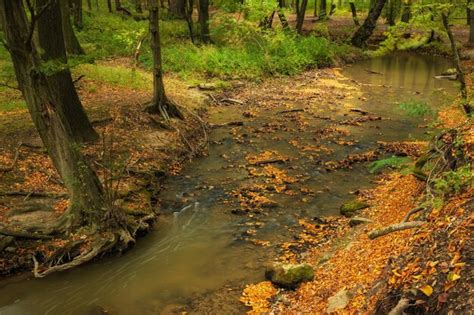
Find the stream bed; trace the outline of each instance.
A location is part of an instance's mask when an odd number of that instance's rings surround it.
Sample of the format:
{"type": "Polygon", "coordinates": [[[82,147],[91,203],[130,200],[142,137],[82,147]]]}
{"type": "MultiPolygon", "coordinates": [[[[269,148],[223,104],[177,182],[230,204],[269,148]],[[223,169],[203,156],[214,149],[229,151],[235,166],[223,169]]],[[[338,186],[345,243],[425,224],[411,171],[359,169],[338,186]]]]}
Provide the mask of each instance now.
{"type": "Polygon", "coordinates": [[[263,280],[264,265],[278,254],[279,244],[293,237],[299,219],[337,215],[341,204],[353,198],[351,192],[371,186],[375,176],[368,171],[367,163],[354,164],[349,168],[336,168],[334,162],[342,161],[350,154],[359,154],[376,149],[379,142],[429,139],[426,119],[409,114],[401,107],[412,106],[429,116],[438,108],[449,103],[456,93],[456,86],[451,82],[433,78],[451,66],[447,60],[436,57],[401,53],[387,57],[368,60],[340,69],[313,70],[291,78],[275,78],[240,88],[223,97],[222,104],[211,106],[209,121],[215,126],[210,133],[210,146],[208,156],[195,160],[180,173],[167,179],[160,197],[162,215],[154,231],[138,241],[136,247],[120,257],[112,257],[40,279],[10,279],[0,283],[0,314],[175,314],[180,312],[225,314],[245,312],[246,308],[238,300],[245,284],[263,280]]]}

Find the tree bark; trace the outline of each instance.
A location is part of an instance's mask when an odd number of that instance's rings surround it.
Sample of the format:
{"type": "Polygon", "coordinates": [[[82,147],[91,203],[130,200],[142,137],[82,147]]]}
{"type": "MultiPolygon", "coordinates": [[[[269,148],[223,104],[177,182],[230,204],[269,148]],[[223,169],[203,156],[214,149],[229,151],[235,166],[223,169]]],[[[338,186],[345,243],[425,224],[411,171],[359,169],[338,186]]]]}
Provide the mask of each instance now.
{"type": "Polygon", "coordinates": [[[467,88],[466,86],[464,73],[461,67],[459,52],[458,51],[455,40],[449,25],[449,19],[447,13],[442,13],[442,21],[450,41],[453,57],[453,59],[457,73],[457,78],[460,84],[461,98],[461,104],[466,114],[470,115],[473,110],[469,102],[468,97],[467,88]]]}
{"type": "Polygon", "coordinates": [[[159,11],[158,0],[149,0],[149,24],[151,39],[151,46],[153,57],[153,97],[152,104],[146,109],[151,113],[159,113],[163,118],[167,120],[173,117],[182,119],[184,118],[182,114],[172,102],[166,97],[163,79],[161,48],[159,25],[159,11]]]}
{"type": "Polygon", "coordinates": [[[69,4],[65,1],[58,1],[60,2],[62,22],[62,27],[63,31],[66,50],[68,54],[77,55],[81,55],[85,53],[80,44],[74,32],[70,18],[70,11],[69,4]]]}
{"type": "Polygon", "coordinates": [[[363,47],[368,39],[372,34],[376,26],[377,21],[380,15],[387,0],[378,0],[374,7],[370,10],[368,15],[363,24],[354,34],[351,40],[352,44],[357,47],[363,47]]]}
{"type": "MultiPolygon", "coordinates": [[[[297,12],[297,18],[296,29],[298,34],[302,34],[302,30],[304,22],[306,9],[308,1],[309,0],[301,0],[301,4],[298,9],[297,12]]],[[[296,4],[298,8],[299,2],[299,1],[298,0],[296,4]]]]}
{"type": "MultiPolygon", "coordinates": [[[[28,36],[31,30],[22,0],[0,0],[0,12],[3,16],[3,28],[11,56],[19,86],[25,99],[30,114],[44,144],[70,195],[70,207],[64,216],[71,226],[80,226],[100,222],[104,211],[103,189],[96,175],[84,159],[73,137],[73,128],[64,117],[64,109],[71,106],[65,103],[64,93],[58,79],[66,79],[69,73],[68,69],[52,75],[44,73],[41,67],[44,61],[40,57],[37,49],[28,36]]],[[[53,1],[38,19],[38,31],[45,61],[58,58],[63,62],[65,54],[64,41],[62,33],[59,2],[53,1]],[[45,38],[46,29],[49,36],[45,38]]],[[[37,0],[38,7],[47,4],[49,0],[37,0]]]]}
{"type": "Polygon", "coordinates": [[[122,8],[121,1],[119,0],[115,0],[115,10],[117,11],[121,9],[122,8]]]}
{"type": "MultiPolygon", "coordinates": [[[[99,137],[94,130],[88,118],[75,89],[69,69],[67,67],[67,60],[63,33],[62,28],[62,19],[59,1],[57,0],[52,2],[51,8],[45,11],[37,23],[38,42],[42,52],[41,58],[46,62],[50,62],[53,67],[45,75],[49,83],[54,86],[57,100],[56,101],[62,105],[57,107],[57,112],[61,117],[62,121],[66,121],[71,128],[71,135],[74,140],[78,142],[94,141],[99,137]],[[56,36],[51,35],[56,34],[56,36]]],[[[48,0],[38,0],[38,3],[48,3],[48,0]]]]}
{"type": "Polygon", "coordinates": [[[210,43],[211,42],[209,26],[209,0],[199,0],[199,15],[200,33],[201,41],[206,44],[210,43]]]}

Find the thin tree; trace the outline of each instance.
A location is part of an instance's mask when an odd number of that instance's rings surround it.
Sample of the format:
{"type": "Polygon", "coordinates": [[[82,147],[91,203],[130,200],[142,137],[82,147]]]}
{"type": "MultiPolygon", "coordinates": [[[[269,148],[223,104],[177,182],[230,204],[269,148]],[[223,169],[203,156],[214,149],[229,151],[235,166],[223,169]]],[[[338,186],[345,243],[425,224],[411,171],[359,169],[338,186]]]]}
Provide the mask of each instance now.
{"type": "Polygon", "coordinates": [[[319,19],[321,20],[323,20],[327,19],[327,0],[320,0],[320,6],[319,19]]]}
{"type": "Polygon", "coordinates": [[[107,4],[109,13],[112,13],[113,11],[112,7],[112,3],[111,0],[107,0],[107,4]]]}
{"type": "Polygon", "coordinates": [[[355,25],[357,26],[361,26],[360,25],[358,18],[356,9],[354,1],[350,1],[349,3],[353,20],[355,25]]]}
{"type": "Polygon", "coordinates": [[[201,41],[206,44],[210,43],[211,42],[209,26],[209,0],[200,0],[198,1],[199,5],[199,13],[198,11],[199,17],[200,33],[201,41]]]}
{"type": "Polygon", "coordinates": [[[186,0],[185,13],[187,25],[191,40],[193,44],[195,43],[194,32],[194,23],[193,18],[194,4],[194,0],[186,0]]]}
{"type": "Polygon", "coordinates": [[[77,55],[81,55],[85,53],[80,44],[74,32],[71,21],[70,16],[70,9],[69,4],[65,1],[58,1],[60,2],[62,22],[62,26],[64,37],[65,42],[66,50],[68,54],[77,55]]]}
{"type": "Polygon", "coordinates": [[[387,0],[377,0],[377,1],[373,8],[369,11],[368,15],[363,24],[354,34],[351,40],[352,44],[357,47],[363,47],[368,39],[372,34],[376,26],[377,21],[384,7],[387,0]]]}
{"type": "Polygon", "coordinates": [[[296,0],[297,21],[296,26],[296,30],[298,34],[301,34],[302,33],[302,29],[304,22],[307,4],[308,2],[308,0],[301,0],[301,4],[300,5],[300,0],[296,0]]]}
{"type": "Polygon", "coordinates": [[[464,73],[461,66],[460,58],[459,54],[454,37],[450,28],[449,23],[448,13],[443,12],[441,15],[443,24],[447,34],[450,41],[453,58],[457,74],[457,78],[460,84],[461,100],[461,104],[466,114],[470,115],[473,110],[469,102],[468,98],[468,94],[466,85],[464,73]]]}
{"type": "Polygon", "coordinates": [[[166,120],[174,117],[184,119],[184,117],[173,102],[167,98],[164,87],[162,64],[161,47],[159,25],[159,11],[158,0],[149,0],[149,26],[151,39],[150,39],[153,58],[153,98],[151,104],[147,109],[149,113],[158,113],[166,120]]]}
{"type": "Polygon", "coordinates": [[[73,128],[68,120],[64,119],[63,112],[67,105],[58,77],[70,81],[69,70],[61,70],[56,73],[44,70],[44,65],[51,62],[64,63],[66,56],[61,24],[61,12],[58,0],[36,0],[34,6],[30,0],[0,0],[0,14],[7,47],[13,63],[17,80],[36,128],[56,169],[60,175],[69,194],[69,208],[56,222],[30,222],[37,225],[26,230],[21,230],[19,226],[0,226],[0,234],[15,236],[20,232],[22,237],[38,238],[53,234],[67,234],[80,230],[81,235],[87,236],[81,241],[72,241],[65,245],[60,257],[71,257],[64,264],[62,258],[54,257],[49,261],[45,261],[46,271],[39,270],[35,260],[35,275],[40,277],[52,272],[67,269],[88,261],[103,252],[112,248],[123,249],[133,242],[136,229],[129,228],[130,224],[124,216],[119,214],[119,209],[107,203],[104,190],[96,174],[84,158],[77,143],[75,142],[73,128]],[[37,29],[41,49],[37,47],[32,38],[37,29]],[[25,1],[28,8],[28,15],[25,9],[25,1]]]}
{"type": "Polygon", "coordinates": [[[411,11],[412,1],[410,0],[405,0],[403,4],[403,9],[401,19],[401,21],[405,23],[409,23],[411,16],[411,11]]]}
{"type": "Polygon", "coordinates": [[[74,26],[79,30],[83,28],[83,19],[82,4],[82,0],[71,0],[72,7],[74,20],[74,26]]]}

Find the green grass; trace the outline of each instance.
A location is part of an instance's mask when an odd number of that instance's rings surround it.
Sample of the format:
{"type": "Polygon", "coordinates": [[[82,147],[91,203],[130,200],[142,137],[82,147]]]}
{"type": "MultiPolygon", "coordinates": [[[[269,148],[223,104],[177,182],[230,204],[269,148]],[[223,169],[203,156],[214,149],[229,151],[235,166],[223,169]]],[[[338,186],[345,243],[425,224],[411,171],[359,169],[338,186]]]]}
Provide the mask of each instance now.
{"type": "Polygon", "coordinates": [[[136,89],[148,89],[151,87],[152,81],[151,75],[144,73],[141,71],[133,71],[132,69],[118,66],[109,66],[97,64],[83,64],[74,69],[74,73],[85,75],[85,77],[97,81],[106,83],[114,86],[125,87],[136,89]]]}

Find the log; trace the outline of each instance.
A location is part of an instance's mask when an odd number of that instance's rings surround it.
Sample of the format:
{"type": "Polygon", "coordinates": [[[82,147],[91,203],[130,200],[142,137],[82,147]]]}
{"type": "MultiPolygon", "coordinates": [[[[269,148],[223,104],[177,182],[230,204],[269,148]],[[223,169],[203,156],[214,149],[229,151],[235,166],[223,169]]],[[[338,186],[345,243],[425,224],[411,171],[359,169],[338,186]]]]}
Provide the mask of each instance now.
{"type": "Polygon", "coordinates": [[[426,223],[422,221],[414,221],[410,222],[405,222],[393,224],[384,228],[370,232],[368,235],[369,239],[374,239],[385,235],[393,232],[400,231],[408,229],[415,228],[422,226],[422,225],[426,223]]]}

